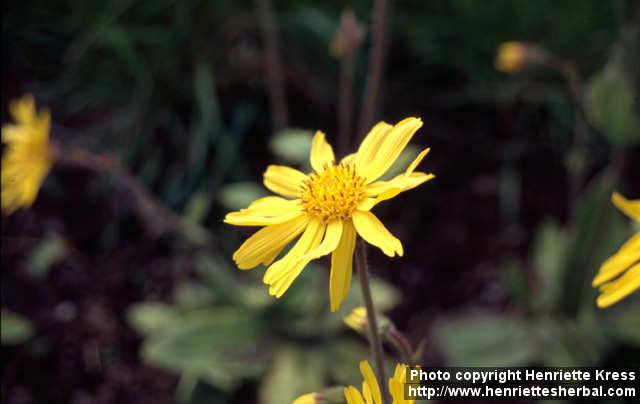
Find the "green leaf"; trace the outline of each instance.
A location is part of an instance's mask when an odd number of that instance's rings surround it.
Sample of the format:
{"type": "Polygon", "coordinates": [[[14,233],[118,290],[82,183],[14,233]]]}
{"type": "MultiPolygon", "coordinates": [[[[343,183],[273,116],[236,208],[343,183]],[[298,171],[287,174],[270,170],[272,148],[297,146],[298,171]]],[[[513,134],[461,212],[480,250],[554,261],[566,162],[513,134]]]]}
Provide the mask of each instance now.
{"type": "Polygon", "coordinates": [[[3,309],[0,315],[0,320],[1,331],[0,329],[1,343],[4,345],[14,345],[19,344],[29,339],[33,335],[33,331],[31,323],[27,319],[22,316],[3,309]]]}
{"type": "Polygon", "coordinates": [[[264,347],[258,321],[250,312],[233,308],[217,308],[190,311],[181,315],[170,325],[149,336],[145,341],[142,348],[142,357],[154,365],[180,373],[186,373],[200,377],[216,387],[226,390],[234,389],[244,377],[255,377],[263,369],[268,349],[264,347]]]}
{"type": "Polygon", "coordinates": [[[586,94],[585,111],[592,124],[604,133],[611,143],[620,146],[636,143],[640,141],[640,113],[636,104],[633,83],[623,66],[621,48],[616,46],[609,61],[603,70],[595,75],[588,84],[586,94]]]}
{"type": "Polygon", "coordinates": [[[290,403],[297,397],[303,394],[320,390],[325,386],[325,359],[320,352],[312,350],[301,351],[294,348],[283,348],[274,355],[273,363],[260,388],[259,394],[261,403],[268,404],[290,403]]]}
{"type": "Polygon", "coordinates": [[[220,188],[218,197],[221,204],[231,210],[238,210],[246,207],[255,200],[268,195],[268,193],[258,184],[251,182],[240,182],[226,185],[220,188]]]}
{"type": "Polygon", "coordinates": [[[301,165],[308,167],[309,163],[309,158],[312,138],[314,133],[309,130],[288,128],[277,133],[271,138],[270,147],[273,153],[285,161],[301,165]]]}
{"type": "Polygon", "coordinates": [[[67,253],[68,253],[66,244],[63,238],[56,234],[51,234],[45,238],[34,248],[29,257],[27,267],[31,275],[37,278],[45,278],[51,267],[66,257],[67,253]]]}
{"type": "Polygon", "coordinates": [[[534,243],[532,261],[541,283],[539,294],[535,300],[535,306],[549,310],[555,307],[557,300],[560,296],[563,271],[566,267],[565,262],[567,250],[565,235],[563,230],[557,222],[551,220],[547,220],[540,225],[537,231],[534,243]]]}
{"type": "Polygon", "coordinates": [[[522,319],[506,315],[469,315],[446,320],[436,326],[435,335],[436,340],[443,350],[450,366],[522,366],[527,364],[538,357],[539,351],[529,325],[522,319]]]}
{"type": "Polygon", "coordinates": [[[370,352],[367,346],[359,340],[348,338],[334,339],[329,346],[327,354],[330,374],[333,380],[337,383],[343,385],[351,384],[356,385],[360,383],[362,379],[359,369],[359,362],[370,357],[370,352]]]}
{"type": "Polygon", "coordinates": [[[582,302],[588,300],[588,305],[592,304],[595,294],[595,289],[591,286],[591,282],[602,262],[619,248],[625,237],[625,227],[622,214],[619,214],[611,203],[610,198],[616,178],[610,171],[605,171],[594,179],[581,197],[573,211],[571,221],[572,235],[567,252],[566,261],[566,268],[562,273],[561,285],[562,297],[560,304],[564,312],[577,312],[582,302]]]}
{"type": "Polygon", "coordinates": [[[505,286],[508,291],[510,296],[514,302],[516,304],[520,307],[528,309],[530,305],[530,294],[529,285],[524,275],[524,269],[518,260],[512,257],[510,257],[504,261],[502,265],[503,275],[503,281],[505,286]]]}
{"type": "Polygon", "coordinates": [[[207,306],[213,302],[213,297],[209,288],[202,284],[192,281],[187,281],[178,284],[173,291],[173,301],[182,309],[192,309],[207,306]]]}
{"type": "Polygon", "coordinates": [[[607,329],[616,339],[633,346],[640,347],[640,301],[630,302],[625,301],[617,304],[614,308],[606,309],[610,311],[607,321],[607,329]]]}
{"type": "Polygon", "coordinates": [[[174,307],[164,303],[148,302],[134,304],[127,312],[127,322],[137,331],[142,334],[150,334],[176,324],[178,320],[178,312],[174,307]]]}

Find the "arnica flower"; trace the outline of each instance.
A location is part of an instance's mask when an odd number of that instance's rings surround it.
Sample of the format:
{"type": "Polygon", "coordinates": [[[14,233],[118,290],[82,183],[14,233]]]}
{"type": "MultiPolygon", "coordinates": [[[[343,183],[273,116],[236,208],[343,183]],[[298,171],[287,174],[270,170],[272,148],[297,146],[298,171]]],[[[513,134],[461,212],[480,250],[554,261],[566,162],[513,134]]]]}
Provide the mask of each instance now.
{"type": "MultiPolygon", "coordinates": [[[[634,235],[634,236],[621,246],[619,250],[602,264],[597,274],[592,283],[594,287],[599,287],[600,295],[597,299],[597,305],[601,308],[605,308],[616,303],[640,288],[640,231],[634,235]]],[[[640,199],[632,200],[628,200],[615,191],[612,196],[612,202],[617,208],[640,224],[640,199]]]]}
{"type": "Polygon", "coordinates": [[[310,156],[312,172],[307,174],[286,166],[270,165],[264,174],[264,185],[279,196],[269,196],[254,201],[248,208],[227,214],[224,221],[229,224],[240,226],[265,226],[244,242],[232,256],[239,269],[251,269],[261,264],[268,266],[263,281],[269,285],[269,293],[279,299],[310,261],[331,253],[331,267],[329,289],[331,311],[337,310],[348,293],[352,276],[352,262],[357,233],[367,242],[379,248],[388,256],[403,255],[403,248],[400,240],[393,236],[370,210],[377,204],[432,179],[434,175],[414,171],[430,149],[423,150],[403,173],[388,181],[378,180],[392,165],[422,124],[419,118],[407,118],[393,126],[383,122],[374,126],[356,152],[336,162],[332,148],[326,141],[324,133],[318,131],[313,138],[310,156]],[[301,233],[299,240],[281,259],[275,260],[287,245],[301,233]]]}
{"type": "Polygon", "coordinates": [[[10,102],[9,111],[16,123],[2,126],[2,142],[7,146],[1,162],[1,203],[3,213],[10,214],[22,207],[32,206],[40,187],[50,169],[52,162],[49,146],[50,114],[46,109],[37,114],[33,95],[26,95],[20,99],[10,102]]]}
{"type": "MultiPolygon", "coordinates": [[[[355,386],[349,386],[344,388],[344,393],[347,404],[382,404],[381,391],[379,385],[371,368],[367,360],[360,362],[360,370],[363,376],[362,393],[355,386]]],[[[407,365],[397,363],[394,374],[389,380],[389,391],[392,397],[392,404],[413,404],[415,400],[406,400],[404,394],[404,388],[406,381],[407,365]]]]}
{"type": "Polygon", "coordinates": [[[510,41],[501,44],[498,49],[495,64],[496,69],[508,73],[515,73],[521,70],[524,66],[527,49],[526,45],[520,42],[510,41]]]}

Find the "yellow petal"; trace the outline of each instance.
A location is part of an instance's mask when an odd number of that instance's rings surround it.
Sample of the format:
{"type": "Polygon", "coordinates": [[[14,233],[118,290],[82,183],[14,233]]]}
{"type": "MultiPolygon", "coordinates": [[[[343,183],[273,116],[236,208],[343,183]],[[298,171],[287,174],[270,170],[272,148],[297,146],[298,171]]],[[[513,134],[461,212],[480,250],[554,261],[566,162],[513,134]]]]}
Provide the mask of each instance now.
{"type": "Polygon", "coordinates": [[[381,121],[372,128],[360,145],[356,153],[354,161],[357,168],[364,169],[373,161],[378,151],[386,136],[393,127],[393,126],[385,122],[381,121]]]}
{"type": "Polygon", "coordinates": [[[330,296],[330,303],[331,311],[334,312],[338,309],[346,297],[349,291],[352,277],[352,263],[356,239],[356,234],[355,229],[350,221],[345,221],[343,224],[342,235],[339,243],[337,247],[333,252],[331,258],[331,266],[329,292],[330,296]]]}
{"type": "Polygon", "coordinates": [[[406,171],[405,170],[405,175],[410,175],[417,167],[424,158],[429,152],[431,148],[427,148],[423,150],[422,150],[418,155],[412,162],[408,167],[406,171]]]}
{"type": "Polygon", "coordinates": [[[308,219],[301,215],[300,217],[285,223],[265,227],[254,234],[245,241],[233,254],[233,258],[239,269],[250,269],[257,266],[266,259],[278,254],[286,245],[303,231],[307,225],[308,219]]]}
{"type": "Polygon", "coordinates": [[[367,242],[381,249],[388,256],[393,257],[396,253],[401,257],[403,254],[403,250],[401,242],[388,231],[385,226],[381,223],[377,217],[370,212],[355,210],[352,217],[355,228],[358,234],[367,242]]]}
{"type": "Polygon", "coordinates": [[[344,387],[344,393],[347,404],[365,404],[361,395],[359,391],[354,386],[344,387]]]}
{"type": "Polygon", "coordinates": [[[633,266],[620,277],[613,281],[604,285],[600,289],[601,295],[598,297],[597,302],[598,307],[603,308],[610,306],[616,303],[640,288],[640,263],[633,266]]]}
{"type": "Polygon", "coordinates": [[[36,114],[35,103],[33,95],[29,94],[17,100],[12,101],[9,106],[10,115],[11,114],[15,121],[21,124],[31,124],[36,118],[36,114]]]}
{"type": "Polygon", "coordinates": [[[347,164],[351,164],[355,162],[356,154],[357,153],[351,153],[342,158],[341,163],[347,164]]]}
{"type": "Polygon", "coordinates": [[[400,193],[414,188],[436,177],[432,174],[428,174],[420,172],[413,172],[409,175],[401,174],[388,181],[378,181],[368,186],[366,191],[368,196],[375,196],[375,198],[368,197],[361,202],[358,207],[358,210],[365,211],[369,210],[382,201],[390,199],[396,196],[400,193]]]}
{"type": "Polygon", "coordinates": [[[395,370],[393,377],[389,381],[389,390],[393,400],[393,404],[412,404],[415,400],[404,400],[404,389],[406,378],[407,365],[401,364],[397,364],[395,370]]]}
{"type": "Polygon", "coordinates": [[[264,185],[273,192],[286,197],[299,198],[301,194],[301,189],[302,183],[308,178],[305,174],[288,166],[269,165],[263,176],[264,185]]]}
{"type": "Polygon", "coordinates": [[[618,252],[606,260],[602,265],[597,275],[591,284],[596,287],[614,278],[626,270],[632,265],[640,261],[640,233],[634,236],[623,245],[618,252]]]}
{"type": "MultiPolygon", "coordinates": [[[[370,393],[373,399],[373,403],[377,404],[381,404],[381,392],[378,383],[372,370],[368,362],[366,360],[360,362],[359,367],[364,379],[363,384],[366,384],[368,388],[366,393],[363,386],[363,393],[365,393],[365,400],[370,393]]],[[[367,402],[371,401],[368,398],[367,402]]]]}
{"type": "Polygon", "coordinates": [[[340,241],[343,230],[343,222],[339,219],[331,220],[327,225],[325,234],[323,240],[318,247],[305,254],[302,259],[312,260],[328,254],[332,252],[337,248],[340,241]]]}
{"type": "Polygon", "coordinates": [[[282,258],[271,265],[267,270],[263,278],[264,282],[269,285],[269,293],[277,298],[282,296],[302,271],[309,261],[308,259],[299,259],[304,255],[319,245],[322,239],[326,225],[316,220],[311,220],[305,231],[293,248],[282,258]]]}
{"type": "Polygon", "coordinates": [[[614,192],[611,199],[614,205],[620,210],[628,216],[636,221],[640,221],[640,199],[632,200],[627,199],[620,194],[616,192],[614,192]]]}
{"type": "Polygon", "coordinates": [[[385,135],[383,140],[371,161],[365,162],[359,161],[357,155],[356,162],[359,175],[366,178],[367,182],[371,182],[375,180],[385,173],[404,149],[417,130],[423,125],[420,119],[411,117],[403,120],[398,123],[385,135]]]}
{"type": "Polygon", "coordinates": [[[318,130],[313,137],[310,156],[310,162],[312,167],[316,172],[320,172],[324,170],[325,165],[333,165],[335,161],[334,153],[332,147],[326,140],[325,134],[318,130]]]}
{"type": "Polygon", "coordinates": [[[232,225],[243,226],[264,226],[282,223],[293,219],[302,214],[302,206],[299,200],[288,200],[283,198],[272,196],[255,200],[248,208],[238,211],[228,213],[225,217],[224,222],[232,225]]]}
{"type": "Polygon", "coordinates": [[[317,398],[318,394],[314,392],[306,394],[300,396],[293,401],[293,404],[314,404],[319,403],[318,399],[317,398]]]}

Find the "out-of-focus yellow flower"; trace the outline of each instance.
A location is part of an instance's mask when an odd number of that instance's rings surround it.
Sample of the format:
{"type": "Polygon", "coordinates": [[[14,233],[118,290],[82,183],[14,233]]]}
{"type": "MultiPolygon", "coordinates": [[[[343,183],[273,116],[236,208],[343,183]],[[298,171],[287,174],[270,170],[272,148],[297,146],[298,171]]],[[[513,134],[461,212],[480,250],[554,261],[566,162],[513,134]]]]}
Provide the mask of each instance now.
{"type": "Polygon", "coordinates": [[[1,187],[1,203],[3,213],[10,214],[19,208],[32,206],[41,185],[50,169],[52,162],[49,146],[50,114],[46,109],[37,114],[33,95],[26,95],[20,99],[10,102],[9,111],[16,123],[2,126],[2,142],[7,146],[2,158],[1,187]]]}
{"type": "MultiPolygon", "coordinates": [[[[363,376],[362,393],[354,386],[349,386],[344,388],[344,394],[347,404],[381,404],[382,402],[380,387],[370,366],[366,360],[360,363],[360,370],[363,376]]],[[[389,379],[389,390],[393,400],[392,404],[413,404],[415,400],[404,400],[404,386],[406,382],[406,372],[407,366],[403,364],[397,364],[395,370],[393,377],[389,379]]]]}
{"type": "Polygon", "coordinates": [[[366,332],[366,329],[368,325],[367,318],[367,312],[365,307],[360,306],[353,309],[350,314],[343,318],[344,323],[351,328],[356,331],[362,333],[366,332]]]}
{"type": "Polygon", "coordinates": [[[270,165],[264,174],[264,185],[279,196],[269,196],[256,200],[245,209],[227,214],[224,221],[229,224],[240,226],[265,226],[241,245],[232,256],[239,269],[251,269],[261,264],[268,266],[263,281],[269,285],[269,293],[278,298],[282,296],[310,261],[331,253],[331,269],[329,287],[331,311],[337,310],[348,293],[352,277],[352,262],[357,233],[367,242],[379,248],[388,256],[403,255],[402,243],[389,232],[371,210],[377,204],[432,179],[435,175],[414,171],[430,149],[423,150],[408,167],[405,172],[388,181],[378,180],[392,165],[422,124],[419,118],[407,118],[394,125],[381,122],[373,127],[356,152],[336,162],[333,151],[322,132],[317,131],[312,141],[310,160],[313,171],[307,174],[286,166],[270,165]],[[284,257],[274,262],[286,246],[302,233],[300,238],[284,257]]]}
{"type": "Polygon", "coordinates": [[[510,41],[501,44],[498,48],[495,64],[496,69],[508,73],[515,73],[521,70],[524,66],[527,49],[526,45],[520,42],[510,41]]]}
{"type": "MultiPolygon", "coordinates": [[[[621,246],[619,250],[602,264],[597,274],[592,283],[594,287],[599,287],[600,295],[597,299],[597,305],[601,308],[605,308],[614,304],[640,288],[640,231],[634,235],[634,236],[621,246]]],[[[616,207],[635,221],[640,223],[640,199],[632,200],[628,200],[615,191],[612,196],[612,202],[616,207]]]]}
{"type": "Polygon", "coordinates": [[[293,404],[315,404],[322,403],[320,402],[318,393],[314,392],[306,394],[305,394],[299,397],[294,400],[293,404]]]}

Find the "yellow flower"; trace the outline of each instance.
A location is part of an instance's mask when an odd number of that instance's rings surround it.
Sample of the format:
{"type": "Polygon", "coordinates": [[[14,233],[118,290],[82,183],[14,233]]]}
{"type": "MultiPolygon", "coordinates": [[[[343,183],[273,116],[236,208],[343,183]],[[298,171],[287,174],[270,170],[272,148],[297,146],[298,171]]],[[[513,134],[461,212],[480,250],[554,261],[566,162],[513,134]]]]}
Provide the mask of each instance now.
{"type": "Polygon", "coordinates": [[[510,41],[512,42],[506,42],[501,44],[498,49],[495,64],[496,69],[508,73],[515,73],[521,70],[524,65],[526,52],[526,45],[520,42],[510,41]]]}
{"type": "Polygon", "coordinates": [[[351,313],[343,318],[344,323],[351,328],[356,331],[361,333],[365,332],[368,325],[367,320],[367,312],[365,307],[360,306],[353,309],[351,313]]]}
{"type": "Polygon", "coordinates": [[[318,393],[314,392],[306,394],[305,394],[297,398],[293,401],[293,404],[316,404],[321,402],[318,397],[318,393]]]}
{"type": "Polygon", "coordinates": [[[46,110],[37,113],[33,96],[27,95],[22,98],[10,103],[9,110],[17,124],[10,124],[2,126],[2,142],[7,146],[2,158],[1,187],[1,203],[3,213],[10,214],[21,207],[28,207],[32,205],[52,163],[49,146],[50,113],[46,110]]]}
{"type": "MultiPolygon", "coordinates": [[[[612,256],[605,261],[601,266],[598,273],[592,283],[594,287],[599,287],[600,295],[597,299],[597,305],[601,308],[605,308],[614,304],[640,288],[640,231],[630,239],[612,256]]],[[[640,222],[640,199],[632,200],[628,200],[615,191],[612,196],[612,201],[617,208],[637,222],[640,222]]]]}
{"type": "MultiPolygon", "coordinates": [[[[344,393],[347,404],[382,404],[380,387],[370,366],[367,361],[360,361],[360,370],[363,376],[362,393],[355,386],[349,386],[344,388],[344,393]]],[[[389,391],[393,399],[392,404],[413,404],[415,400],[405,400],[404,395],[404,386],[406,382],[406,375],[407,365],[397,363],[393,377],[389,379],[389,391]]]]}
{"type": "Polygon", "coordinates": [[[312,141],[310,160],[313,172],[306,174],[286,166],[270,165],[264,174],[264,185],[279,196],[269,196],[254,201],[248,208],[226,214],[225,222],[236,226],[265,226],[241,245],[232,256],[239,269],[250,269],[262,264],[268,267],[262,281],[269,285],[269,293],[279,299],[310,261],[331,253],[331,269],[329,287],[331,311],[337,310],[347,294],[351,283],[353,255],[357,233],[369,243],[379,248],[390,257],[403,254],[402,242],[393,236],[371,211],[375,205],[432,179],[434,175],[414,171],[429,150],[423,150],[403,173],[388,181],[376,181],[388,170],[423,123],[419,118],[406,118],[394,126],[381,122],[373,127],[356,152],[336,162],[332,148],[326,141],[324,133],[318,131],[312,141]],[[300,238],[284,257],[274,262],[286,245],[302,233],[300,238]]]}

